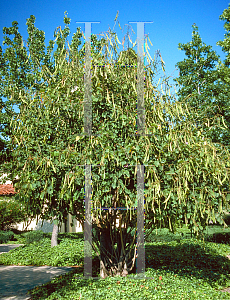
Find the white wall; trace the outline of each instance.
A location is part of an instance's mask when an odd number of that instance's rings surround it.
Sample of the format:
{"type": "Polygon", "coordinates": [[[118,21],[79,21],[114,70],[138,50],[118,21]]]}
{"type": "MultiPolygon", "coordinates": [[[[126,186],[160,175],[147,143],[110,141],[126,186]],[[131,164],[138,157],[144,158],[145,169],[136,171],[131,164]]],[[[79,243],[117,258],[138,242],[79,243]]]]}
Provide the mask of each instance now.
{"type": "MultiPolygon", "coordinates": [[[[1,177],[0,175],[0,184],[3,184],[1,181],[1,179],[5,178],[5,177],[8,175],[4,173],[1,177]]],[[[11,184],[13,183],[9,180],[7,180],[4,184],[11,184]]],[[[14,178],[18,179],[20,177],[17,176],[14,178]]]]}
{"type": "MultiPolygon", "coordinates": [[[[42,224],[42,220],[38,218],[38,223],[36,224],[37,219],[36,218],[32,220],[30,224],[27,228],[27,230],[41,230],[44,232],[52,232],[53,228],[53,224],[52,221],[46,220],[43,221],[43,227],[42,224]]],[[[67,232],[83,232],[82,227],[79,222],[75,219],[72,221],[72,217],[70,214],[67,218],[67,232]],[[73,221],[74,225],[72,228],[70,225],[71,221],[72,223],[73,221]]],[[[26,222],[22,222],[17,224],[13,227],[15,228],[22,231],[25,230],[27,224],[26,222]]],[[[60,230],[60,232],[65,232],[65,226],[63,223],[60,230]]]]}
{"type": "MultiPolygon", "coordinates": [[[[36,218],[32,220],[30,224],[27,228],[27,230],[41,230],[44,232],[52,232],[53,226],[53,225],[52,221],[48,221],[44,220],[43,225],[44,226],[41,226],[43,221],[38,219],[38,222],[36,226],[36,218]]],[[[70,214],[69,214],[67,218],[67,232],[82,232],[83,230],[81,224],[75,218],[74,220],[70,214]],[[73,223],[74,225],[72,228],[69,223],[73,223]]],[[[12,226],[15,228],[22,231],[25,230],[27,224],[26,222],[22,222],[12,226]]],[[[62,224],[60,232],[65,232],[65,226],[66,225],[62,224]]],[[[7,174],[3,174],[0,178],[0,184],[2,184],[1,179],[7,176],[7,174]]],[[[117,228],[119,225],[119,221],[117,218],[116,222],[117,228]]],[[[4,184],[12,184],[12,182],[10,181],[8,181],[4,184]]],[[[18,178],[18,176],[15,177],[18,178]]]]}

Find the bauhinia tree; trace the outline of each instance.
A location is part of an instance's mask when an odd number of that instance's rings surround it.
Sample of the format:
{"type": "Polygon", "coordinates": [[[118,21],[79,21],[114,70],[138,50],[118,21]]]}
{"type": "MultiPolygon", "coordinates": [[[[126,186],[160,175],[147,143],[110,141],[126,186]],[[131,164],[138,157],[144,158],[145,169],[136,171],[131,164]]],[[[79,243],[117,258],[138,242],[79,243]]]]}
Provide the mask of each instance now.
{"type": "MultiPolygon", "coordinates": [[[[0,46],[1,60],[1,67],[0,71],[1,79],[1,96],[8,98],[4,103],[1,99],[5,113],[1,111],[0,119],[1,117],[0,131],[4,139],[0,139],[0,167],[1,173],[7,173],[5,180],[9,178],[16,183],[15,177],[12,173],[12,165],[13,161],[12,150],[10,146],[12,142],[12,128],[10,125],[12,118],[17,118],[17,114],[13,111],[12,106],[16,104],[22,113],[26,102],[22,102],[20,96],[29,89],[33,94],[40,93],[40,103],[39,112],[43,113],[46,109],[42,101],[43,94],[46,89],[46,84],[50,84],[55,87],[55,81],[59,82],[65,79],[62,75],[60,76],[58,68],[55,68],[55,62],[63,56],[63,51],[66,51],[65,46],[70,31],[68,25],[70,20],[65,14],[64,21],[66,25],[64,30],[57,28],[54,33],[54,41],[50,40],[47,48],[45,44],[44,32],[34,27],[35,17],[31,16],[27,19],[28,33],[27,43],[18,31],[18,23],[14,21],[11,28],[4,27],[3,32],[5,35],[3,45],[7,46],[5,53],[0,46]],[[52,52],[56,42],[57,48],[52,57],[52,52]],[[15,36],[11,41],[10,37],[11,35],[15,36]],[[52,73],[52,82],[50,79],[52,73]],[[45,81],[45,85],[41,84],[45,81]]],[[[69,58],[74,69],[78,65],[84,63],[84,47],[80,51],[78,48],[81,43],[80,39],[82,35],[79,27],[72,39],[71,47],[72,51],[69,58]],[[76,54],[72,59],[72,53],[76,54]]],[[[41,214],[41,218],[56,218],[55,210],[67,209],[55,204],[55,198],[58,193],[61,181],[66,175],[66,170],[59,170],[58,177],[55,182],[54,193],[48,190],[48,194],[52,196],[52,204],[49,208],[49,213],[41,214]]],[[[48,182],[42,174],[42,170],[36,170],[36,178],[28,179],[27,184],[31,181],[33,184],[31,195],[34,199],[40,198],[45,200],[46,194],[41,192],[44,190],[43,182],[48,188],[48,182]],[[42,184],[39,180],[42,179],[42,184]],[[41,188],[39,189],[41,183],[41,188]]],[[[41,120],[41,133],[38,125],[37,132],[42,141],[44,140],[41,151],[43,151],[41,156],[53,151],[52,149],[57,147],[53,143],[54,132],[51,124],[49,124],[51,132],[47,132],[47,136],[43,136],[43,129],[44,122],[41,120]]],[[[58,218],[55,222],[51,246],[57,245],[57,239],[58,221],[61,222],[58,218]]],[[[31,217],[38,216],[39,208],[35,202],[32,204],[31,217]]],[[[100,43],[92,36],[93,47],[96,49],[100,43]]],[[[26,152],[24,158],[21,157],[22,161],[29,158],[26,152]]],[[[77,79],[83,81],[83,72],[77,79]]],[[[33,106],[31,112],[30,121],[34,115],[33,106]]],[[[65,220],[67,218],[67,211],[62,215],[65,220]]],[[[80,223],[84,217],[85,216],[81,216],[80,223]]],[[[14,173],[19,176],[19,171],[14,173]]],[[[72,122],[70,117],[68,122],[72,122]]],[[[40,165],[44,164],[43,160],[40,165]]],[[[79,210],[76,214],[80,214],[79,210]]],[[[35,118],[34,122],[38,121],[35,118]]]]}
{"type": "Polygon", "coordinates": [[[18,192],[18,198],[26,205],[27,209],[37,215],[43,213],[44,218],[55,217],[62,221],[68,213],[83,221],[85,210],[85,179],[87,166],[91,166],[92,184],[92,246],[100,261],[100,274],[101,278],[118,275],[125,276],[134,270],[136,257],[136,250],[140,243],[136,243],[137,231],[137,210],[131,209],[137,207],[137,170],[141,165],[145,165],[145,229],[149,231],[154,228],[163,226],[175,231],[179,221],[183,221],[199,234],[211,218],[222,223],[222,206],[227,206],[230,197],[222,185],[228,180],[229,152],[217,147],[197,129],[190,115],[191,107],[185,103],[172,102],[173,95],[166,89],[161,90],[153,81],[157,62],[148,60],[149,64],[144,69],[145,82],[144,91],[145,135],[136,135],[136,118],[138,83],[140,79],[137,74],[139,59],[133,47],[117,53],[117,34],[110,30],[101,41],[94,40],[99,49],[91,52],[92,114],[92,135],[84,134],[84,65],[80,63],[76,49],[63,44],[55,59],[55,66],[53,72],[44,67],[41,71],[43,81],[35,92],[33,87],[19,91],[16,84],[10,85],[9,92],[13,99],[16,94],[19,102],[23,104],[19,116],[11,119],[13,161],[11,167],[12,176],[19,174],[19,180],[15,185],[18,192]],[[119,227],[115,225],[119,218],[119,227]],[[46,203],[47,209],[42,212],[46,203]]]}

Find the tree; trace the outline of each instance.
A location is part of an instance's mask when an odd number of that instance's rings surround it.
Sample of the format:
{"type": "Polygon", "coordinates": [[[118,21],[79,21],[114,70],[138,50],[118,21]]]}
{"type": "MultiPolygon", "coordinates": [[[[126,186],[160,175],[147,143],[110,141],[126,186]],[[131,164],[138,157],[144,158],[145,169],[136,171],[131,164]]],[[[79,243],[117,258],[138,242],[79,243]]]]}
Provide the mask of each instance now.
{"type": "MultiPolygon", "coordinates": [[[[50,40],[45,54],[45,43],[44,32],[39,30],[34,26],[35,20],[34,15],[27,19],[28,33],[28,38],[26,46],[29,48],[28,54],[26,48],[23,43],[23,39],[18,30],[18,24],[15,20],[10,28],[3,28],[3,32],[6,36],[4,38],[4,43],[7,47],[4,53],[0,47],[1,57],[1,95],[8,98],[4,105],[6,112],[1,114],[1,125],[5,126],[0,128],[3,136],[8,138],[10,141],[2,140],[1,153],[2,160],[0,165],[1,172],[9,174],[10,179],[15,183],[17,182],[12,175],[11,170],[13,158],[11,149],[12,135],[12,129],[9,124],[12,118],[17,118],[17,114],[12,109],[13,104],[17,104],[20,110],[23,111],[25,103],[19,101],[20,97],[19,94],[24,94],[29,88],[35,95],[38,91],[42,95],[46,88],[41,83],[45,81],[48,84],[54,85],[53,80],[63,80],[55,66],[55,58],[63,54],[63,47],[69,34],[69,30],[68,26],[63,30],[57,28],[54,33],[54,38],[56,38],[57,48],[52,57],[50,53],[54,50],[55,41],[50,40]],[[14,35],[13,41],[10,40],[9,35],[14,35]],[[14,85],[13,94],[11,94],[12,88],[14,85]],[[45,73],[40,71],[45,69],[45,73]],[[54,70],[57,72],[53,75],[54,70]]],[[[71,48],[77,55],[71,60],[72,64],[81,64],[84,58],[84,49],[79,51],[80,39],[82,35],[79,27],[72,40],[71,48]]],[[[34,199],[40,195],[39,184],[38,175],[34,178],[33,185],[34,192],[33,195],[34,199]]],[[[56,234],[58,223],[56,219],[54,226],[54,235],[56,238],[52,238],[52,246],[57,244],[57,236],[56,234]]],[[[53,134],[49,134],[48,138],[49,140],[47,147],[51,144],[52,149],[53,134]]],[[[58,192],[58,186],[60,179],[63,174],[61,172],[54,190],[58,192]]],[[[53,215],[53,209],[57,208],[55,202],[55,196],[53,195],[52,201],[54,201],[51,211],[53,215]]],[[[68,25],[70,20],[65,14],[64,23],[68,25]]],[[[38,215],[39,210],[37,207],[34,212],[38,215]]],[[[91,41],[95,42],[95,37],[93,36],[91,41]]],[[[67,212],[62,216],[66,219],[67,212]]],[[[28,158],[26,153],[24,159],[28,158]]],[[[35,113],[31,111],[31,116],[35,113]]],[[[41,132],[39,137],[43,137],[41,132]]],[[[42,149],[44,153],[47,149],[42,149]]],[[[96,51],[97,45],[94,45],[96,51]]],[[[43,110],[46,110],[44,105],[43,110]]],[[[34,202],[33,206],[36,206],[34,202]]]]}
{"type": "MultiPolygon", "coordinates": [[[[17,85],[21,90],[29,88],[36,80],[39,81],[37,77],[38,68],[37,64],[33,64],[27,53],[22,37],[18,31],[18,22],[12,22],[12,27],[7,28],[3,27],[3,34],[5,34],[3,45],[9,46],[4,53],[0,46],[0,54],[1,67],[0,74],[1,78],[0,91],[0,97],[10,98],[9,87],[12,83],[17,85]],[[9,37],[10,35],[15,35],[12,41],[9,37]]],[[[9,144],[5,139],[10,137],[12,133],[9,126],[11,118],[15,113],[12,109],[12,101],[8,101],[4,102],[1,98],[1,122],[0,133],[3,135],[4,139],[1,139],[1,146],[0,150],[1,160],[1,166],[4,161],[8,161],[12,158],[9,149],[9,144]],[[2,112],[3,108],[5,109],[5,113],[2,112]]],[[[29,37],[28,38],[27,45],[29,49],[39,61],[44,63],[44,57],[48,58],[43,51],[44,47],[44,32],[37,30],[34,26],[35,17],[31,16],[31,18],[27,20],[28,30],[29,37]],[[37,40],[35,36],[40,37],[37,40]]],[[[38,82],[36,88],[39,88],[39,82],[38,82]]],[[[17,100],[15,104],[19,104],[17,100]]],[[[0,167],[4,168],[4,165],[0,167]]]]}
{"type": "Polygon", "coordinates": [[[219,56],[211,49],[213,48],[203,43],[198,31],[198,27],[193,23],[192,41],[186,44],[179,43],[179,50],[185,51],[186,58],[182,61],[177,63],[176,65],[179,69],[179,77],[173,80],[177,82],[176,86],[179,87],[178,93],[178,100],[187,98],[186,103],[188,103],[197,110],[199,110],[199,120],[196,119],[197,125],[199,127],[206,121],[206,117],[213,118],[213,102],[220,93],[222,87],[218,80],[219,76],[218,71],[214,69],[219,61],[219,56]]]}
{"type": "MultiPolygon", "coordinates": [[[[212,47],[203,43],[198,31],[198,27],[194,24],[192,27],[193,29],[191,42],[184,44],[179,43],[179,49],[185,51],[186,58],[182,61],[177,63],[176,65],[179,69],[179,77],[175,79],[179,88],[178,93],[178,101],[184,100],[186,97],[186,101],[197,113],[191,117],[195,120],[198,129],[202,130],[203,134],[213,142],[218,148],[220,143],[229,150],[230,134],[230,126],[229,109],[230,105],[229,98],[229,85],[224,78],[223,74],[226,74],[226,69],[224,72],[224,67],[215,51],[212,50],[212,47]]],[[[229,191],[229,182],[225,182],[225,189],[229,191]]]]}
{"type": "Polygon", "coordinates": [[[225,21],[224,27],[226,31],[225,37],[223,41],[220,40],[217,44],[218,45],[222,47],[222,49],[226,54],[226,58],[224,62],[219,64],[218,67],[219,80],[221,81],[222,85],[222,93],[221,93],[219,98],[220,98],[218,105],[219,111],[220,116],[223,118],[227,127],[222,133],[221,140],[222,143],[230,149],[230,114],[229,110],[230,104],[230,81],[229,79],[230,71],[229,67],[230,63],[230,56],[229,52],[230,48],[229,44],[230,38],[230,24],[229,26],[230,18],[230,4],[228,8],[229,9],[225,9],[219,19],[225,21]]]}
{"type": "MultiPolygon", "coordinates": [[[[18,90],[14,92],[17,93],[32,88],[34,92],[40,90],[41,84],[45,79],[50,79],[50,75],[54,72],[55,67],[53,58],[57,56],[60,52],[62,50],[63,42],[69,34],[69,30],[68,26],[60,33],[57,28],[54,32],[54,36],[55,40],[50,40],[47,48],[45,44],[45,33],[34,26],[35,18],[32,14],[27,20],[26,24],[27,26],[28,38],[26,42],[18,31],[18,22],[16,21],[12,22],[12,27],[3,27],[4,40],[3,43],[6,47],[5,53],[0,45],[0,62],[1,66],[0,71],[0,76],[1,80],[0,85],[0,105],[1,109],[0,114],[0,134],[4,137],[0,139],[0,164],[1,172],[8,173],[8,168],[2,163],[12,159],[11,154],[9,150],[11,141],[12,132],[10,130],[10,122],[13,116],[16,117],[17,115],[12,108],[13,105],[18,105],[19,109],[24,105],[18,101],[19,98],[17,94],[12,96],[9,91],[12,84],[18,87],[18,90]],[[47,77],[43,78],[42,77],[41,69],[45,68],[49,71],[44,75],[47,77]],[[55,42],[58,46],[52,57],[52,52],[54,48],[55,42]],[[3,102],[2,97],[6,98],[8,101],[3,102]],[[10,39],[10,35],[14,36],[12,40],[10,39]],[[5,109],[5,113],[3,113],[3,109],[5,109]]],[[[74,35],[72,43],[72,49],[78,53],[80,59],[84,60],[84,52],[82,51],[77,51],[81,43],[80,39],[82,35],[79,27],[74,35]]],[[[65,13],[64,22],[67,26],[70,20],[65,13]]],[[[57,72],[54,76],[57,79],[59,75],[57,72]]]]}
{"type": "Polygon", "coordinates": [[[229,153],[223,151],[223,147],[217,148],[197,130],[190,116],[190,107],[176,102],[172,103],[169,89],[158,90],[152,79],[154,75],[156,62],[152,61],[145,68],[145,110],[146,132],[152,136],[131,136],[135,133],[136,116],[137,80],[135,67],[138,61],[138,57],[134,49],[123,50],[113,61],[113,51],[116,51],[118,39],[116,33],[109,31],[101,41],[94,40],[98,50],[92,51],[92,94],[93,136],[83,135],[84,127],[83,116],[84,84],[83,80],[84,68],[72,46],[64,47],[64,41],[55,57],[55,67],[52,74],[46,67],[41,70],[43,80],[35,94],[33,87],[19,92],[17,85],[13,84],[8,88],[14,102],[14,95],[18,96],[18,101],[23,104],[17,119],[12,118],[10,126],[13,133],[11,145],[13,160],[9,166],[12,176],[19,175],[19,180],[15,185],[18,192],[18,199],[24,203],[29,211],[36,215],[43,213],[43,218],[55,217],[62,221],[68,212],[82,221],[85,212],[84,195],[85,176],[84,165],[92,165],[92,245],[100,260],[100,274],[102,278],[117,275],[125,276],[134,270],[137,245],[135,241],[137,234],[137,213],[130,208],[137,206],[136,189],[137,165],[146,165],[145,189],[145,229],[150,231],[154,227],[164,226],[174,231],[179,221],[184,220],[196,233],[203,229],[210,218],[222,221],[222,205],[228,205],[229,197],[222,185],[228,178],[229,153]],[[127,211],[121,210],[101,210],[107,208],[127,207],[127,211]],[[118,229],[115,225],[117,217],[120,223],[118,229]],[[45,203],[48,207],[42,212],[45,203]]]}

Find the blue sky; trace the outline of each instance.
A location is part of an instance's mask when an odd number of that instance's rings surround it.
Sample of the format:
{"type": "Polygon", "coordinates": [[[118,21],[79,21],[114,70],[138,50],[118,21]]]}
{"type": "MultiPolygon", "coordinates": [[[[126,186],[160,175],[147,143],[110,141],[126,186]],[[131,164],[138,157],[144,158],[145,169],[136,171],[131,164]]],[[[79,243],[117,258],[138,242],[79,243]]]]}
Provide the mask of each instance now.
{"type": "MultiPolygon", "coordinates": [[[[123,33],[120,29],[117,22],[114,30],[117,32],[120,42],[127,31],[126,23],[131,26],[135,33],[132,33],[132,40],[136,41],[137,25],[127,23],[130,21],[153,21],[153,23],[145,25],[145,34],[148,34],[153,46],[148,43],[150,47],[149,53],[153,59],[155,51],[159,49],[166,66],[166,74],[176,78],[179,72],[175,68],[176,63],[183,60],[185,56],[183,51],[178,50],[178,43],[186,43],[191,41],[192,37],[192,26],[194,22],[197,25],[203,42],[212,46],[215,51],[219,54],[222,62],[225,56],[220,47],[216,46],[216,42],[224,38],[225,31],[223,26],[224,22],[218,19],[224,9],[228,8],[230,1],[220,0],[216,1],[212,0],[183,0],[165,1],[161,0],[149,1],[129,1],[125,0],[111,1],[85,1],[75,0],[63,1],[58,0],[54,1],[47,0],[33,1],[26,0],[22,1],[13,0],[1,1],[0,36],[0,42],[2,46],[3,36],[2,31],[3,27],[10,27],[13,21],[19,22],[19,31],[25,40],[28,38],[26,20],[30,15],[34,15],[36,19],[35,26],[39,29],[45,31],[46,43],[47,47],[50,39],[53,39],[53,34],[56,27],[60,26],[64,29],[64,12],[68,11],[68,16],[71,20],[70,28],[71,32],[69,40],[70,42],[73,34],[79,25],[84,32],[84,24],[75,22],[96,21],[101,23],[92,25],[92,33],[97,34],[107,31],[109,27],[113,30],[115,16],[119,10],[118,19],[123,30],[123,33]]],[[[123,49],[121,44],[118,51],[123,49]]],[[[14,111],[19,112],[16,106],[14,111]]]]}

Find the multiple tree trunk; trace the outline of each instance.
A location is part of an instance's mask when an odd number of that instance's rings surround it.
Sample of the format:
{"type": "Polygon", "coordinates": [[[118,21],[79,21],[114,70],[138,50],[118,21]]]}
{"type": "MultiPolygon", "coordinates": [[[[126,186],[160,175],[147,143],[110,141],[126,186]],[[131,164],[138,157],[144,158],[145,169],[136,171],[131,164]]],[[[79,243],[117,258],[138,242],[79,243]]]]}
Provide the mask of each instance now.
{"type": "Polygon", "coordinates": [[[126,221],[125,218],[125,214],[119,213],[119,227],[116,226],[117,215],[114,210],[110,213],[103,213],[103,217],[100,217],[97,222],[95,217],[93,218],[92,229],[92,246],[100,260],[100,277],[105,278],[108,276],[126,276],[132,271],[134,271],[136,254],[135,247],[136,234],[135,229],[136,221],[135,223],[134,217],[130,221],[126,213],[126,221]],[[123,222],[124,227],[120,226],[123,222]]]}
{"type": "Polygon", "coordinates": [[[135,252],[132,248],[130,244],[127,250],[126,244],[127,240],[131,241],[132,237],[126,233],[126,235],[122,242],[122,233],[118,231],[116,236],[113,236],[108,228],[100,230],[100,277],[105,278],[108,276],[126,276],[134,269],[135,261],[135,252]],[[123,241],[123,246],[122,244],[123,241]]]}

